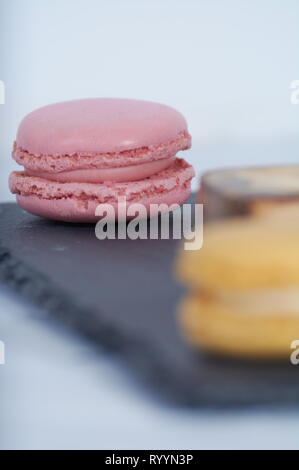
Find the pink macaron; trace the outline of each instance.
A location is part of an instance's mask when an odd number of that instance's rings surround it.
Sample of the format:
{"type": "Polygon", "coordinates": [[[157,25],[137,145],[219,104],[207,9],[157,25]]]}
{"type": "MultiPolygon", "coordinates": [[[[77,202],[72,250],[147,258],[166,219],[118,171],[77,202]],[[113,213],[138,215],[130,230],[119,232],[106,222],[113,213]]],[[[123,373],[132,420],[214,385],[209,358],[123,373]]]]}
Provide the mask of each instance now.
{"type": "Polygon", "coordinates": [[[16,195],[19,205],[30,213],[52,219],[73,222],[93,222],[97,220],[96,209],[100,204],[110,204],[117,210],[119,199],[125,197],[127,206],[137,203],[144,205],[149,216],[152,204],[182,205],[190,195],[190,184],[195,171],[186,161],[175,157],[178,151],[190,148],[191,140],[184,117],[175,109],[161,104],[138,100],[107,98],[96,98],[71,101],[49,105],[32,112],[23,119],[19,127],[12,155],[16,162],[24,167],[24,171],[14,172],[10,175],[9,184],[11,192],[16,195]]]}

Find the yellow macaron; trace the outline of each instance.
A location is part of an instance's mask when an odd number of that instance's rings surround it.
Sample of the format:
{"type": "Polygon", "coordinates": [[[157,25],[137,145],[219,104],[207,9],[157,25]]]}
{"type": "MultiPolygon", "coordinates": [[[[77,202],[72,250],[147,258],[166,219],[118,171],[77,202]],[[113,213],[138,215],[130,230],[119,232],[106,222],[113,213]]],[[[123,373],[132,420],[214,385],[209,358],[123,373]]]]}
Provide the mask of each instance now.
{"type": "Polygon", "coordinates": [[[179,309],[179,320],[183,334],[190,343],[215,353],[238,357],[261,358],[290,358],[292,341],[299,339],[299,222],[292,212],[281,217],[277,214],[255,217],[233,218],[205,224],[203,246],[199,251],[181,251],[177,266],[178,277],[190,288],[190,293],[182,302],[179,309]]]}

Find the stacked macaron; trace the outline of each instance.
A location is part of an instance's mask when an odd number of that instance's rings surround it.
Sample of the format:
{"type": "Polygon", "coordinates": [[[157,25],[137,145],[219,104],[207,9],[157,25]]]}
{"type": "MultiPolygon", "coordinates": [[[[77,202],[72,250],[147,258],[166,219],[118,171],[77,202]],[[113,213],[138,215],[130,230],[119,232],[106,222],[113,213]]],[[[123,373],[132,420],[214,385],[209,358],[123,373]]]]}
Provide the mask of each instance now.
{"type": "Polygon", "coordinates": [[[183,301],[180,307],[180,321],[185,337],[193,344],[214,352],[239,357],[270,358],[290,358],[291,343],[299,338],[299,221],[293,218],[293,210],[280,215],[267,213],[267,217],[255,216],[228,218],[222,221],[209,222],[205,224],[203,248],[198,251],[182,251],[178,265],[179,278],[191,288],[191,292],[183,301]]]}
{"type": "Polygon", "coordinates": [[[17,201],[22,208],[31,213],[52,219],[74,222],[94,222],[98,217],[94,214],[99,204],[111,204],[117,210],[119,198],[125,198],[128,206],[135,203],[143,204],[149,216],[151,204],[183,204],[190,195],[190,183],[194,173],[193,168],[184,160],[175,157],[178,151],[190,148],[191,140],[184,117],[177,110],[161,104],[137,100],[104,98],[97,98],[58,103],[41,108],[27,115],[20,124],[13,150],[13,158],[24,167],[24,171],[11,173],[9,183],[11,192],[17,195],[17,201]]]}

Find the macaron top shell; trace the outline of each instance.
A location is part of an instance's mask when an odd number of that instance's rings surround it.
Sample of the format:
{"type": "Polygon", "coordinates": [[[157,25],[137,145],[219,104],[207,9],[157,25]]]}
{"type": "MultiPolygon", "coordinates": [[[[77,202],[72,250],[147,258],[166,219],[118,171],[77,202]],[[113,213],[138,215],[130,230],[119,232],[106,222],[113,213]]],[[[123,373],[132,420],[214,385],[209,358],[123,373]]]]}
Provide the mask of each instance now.
{"type": "Polygon", "coordinates": [[[184,117],[177,110],[165,105],[147,101],[113,98],[91,98],[58,103],[39,108],[26,116],[22,121],[19,127],[16,140],[17,146],[35,156],[46,155],[90,155],[102,153],[115,153],[147,147],[157,146],[171,142],[187,131],[187,125],[184,117]]]}

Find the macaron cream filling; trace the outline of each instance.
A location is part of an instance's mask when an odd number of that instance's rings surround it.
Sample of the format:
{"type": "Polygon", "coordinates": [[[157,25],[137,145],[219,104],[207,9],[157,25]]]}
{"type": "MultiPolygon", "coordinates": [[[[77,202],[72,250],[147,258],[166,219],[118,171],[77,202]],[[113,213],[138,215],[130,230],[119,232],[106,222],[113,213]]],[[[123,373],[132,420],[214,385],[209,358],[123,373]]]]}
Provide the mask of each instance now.
{"type": "Polygon", "coordinates": [[[141,180],[166,169],[174,162],[174,156],[166,159],[116,168],[84,169],[80,169],[53,173],[44,171],[25,169],[24,175],[38,177],[50,180],[64,183],[69,182],[99,183],[108,182],[117,182],[136,181],[141,180]]]}
{"type": "Polygon", "coordinates": [[[244,311],[244,305],[246,308],[246,312],[250,311],[250,312],[258,314],[281,312],[286,312],[299,315],[299,286],[291,286],[289,287],[282,288],[254,289],[250,289],[241,292],[236,290],[220,289],[216,291],[200,292],[200,296],[211,295],[211,299],[214,299],[223,304],[233,306],[241,312],[244,311]]]}

